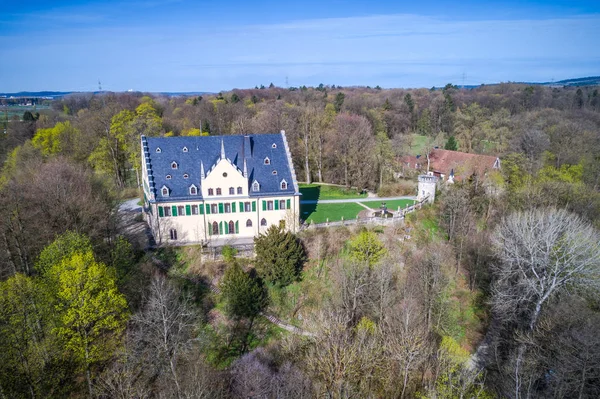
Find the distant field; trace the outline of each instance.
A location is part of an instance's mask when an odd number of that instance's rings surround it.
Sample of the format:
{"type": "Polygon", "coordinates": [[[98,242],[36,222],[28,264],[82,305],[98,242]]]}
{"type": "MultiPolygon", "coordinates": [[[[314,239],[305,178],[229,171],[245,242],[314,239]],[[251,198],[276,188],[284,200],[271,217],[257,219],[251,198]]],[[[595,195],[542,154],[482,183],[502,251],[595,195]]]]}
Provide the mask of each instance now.
{"type": "Polygon", "coordinates": [[[367,193],[360,194],[355,190],[342,187],[325,185],[315,184],[300,184],[299,188],[302,195],[301,200],[319,200],[340,199],[367,198],[367,193]]]}
{"type": "Polygon", "coordinates": [[[359,212],[365,209],[365,208],[356,203],[336,203],[332,204],[323,204],[311,205],[301,204],[301,218],[310,223],[325,223],[329,218],[329,221],[341,221],[343,216],[344,220],[355,219],[359,212]]]}
{"type": "Polygon", "coordinates": [[[6,116],[7,116],[9,120],[16,115],[22,120],[23,114],[25,111],[29,111],[33,113],[38,112],[49,109],[49,106],[44,106],[39,105],[35,106],[12,106],[0,107],[0,121],[4,121],[6,116]]]}

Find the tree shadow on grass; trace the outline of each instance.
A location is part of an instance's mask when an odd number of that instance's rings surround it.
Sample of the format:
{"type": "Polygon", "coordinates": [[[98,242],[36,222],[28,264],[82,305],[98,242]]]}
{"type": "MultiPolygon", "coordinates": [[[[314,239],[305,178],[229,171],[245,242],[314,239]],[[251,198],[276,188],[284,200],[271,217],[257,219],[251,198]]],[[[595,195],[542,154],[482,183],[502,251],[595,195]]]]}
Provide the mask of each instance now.
{"type": "MultiPolygon", "coordinates": [[[[299,201],[308,201],[306,200],[314,201],[318,201],[320,194],[321,187],[316,185],[308,185],[310,186],[301,187],[300,190],[302,194],[299,201]]],[[[317,203],[313,203],[309,204],[300,204],[300,218],[305,221],[306,221],[312,213],[316,211],[317,203]]]]}

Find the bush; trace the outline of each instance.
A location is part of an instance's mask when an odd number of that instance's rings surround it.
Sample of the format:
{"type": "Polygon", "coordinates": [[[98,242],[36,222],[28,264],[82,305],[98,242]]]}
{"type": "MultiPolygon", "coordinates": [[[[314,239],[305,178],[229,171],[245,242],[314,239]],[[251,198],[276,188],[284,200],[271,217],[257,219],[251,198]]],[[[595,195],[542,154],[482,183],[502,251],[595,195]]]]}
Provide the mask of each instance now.
{"type": "Polygon", "coordinates": [[[415,181],[409,180],[400,180],[397,182],[385,184],[379,188],[378,193],[379,197],[388,197],[410,195],[414,195],[416,191],[417,185],[415,181]]]}

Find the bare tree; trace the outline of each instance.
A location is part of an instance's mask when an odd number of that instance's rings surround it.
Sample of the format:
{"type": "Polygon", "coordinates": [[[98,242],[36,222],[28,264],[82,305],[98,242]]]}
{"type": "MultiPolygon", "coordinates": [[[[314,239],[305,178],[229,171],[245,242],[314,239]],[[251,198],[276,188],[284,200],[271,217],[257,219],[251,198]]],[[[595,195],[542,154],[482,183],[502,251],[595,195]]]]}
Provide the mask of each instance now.
{"type": "Polygon", "coordinates": [[[515,323],[520,342],[507,369],[513,379],[514,399],[520,398],[524,389],[529,390],[533,381],[531,375],[531,357],[527,355],[528,348],[534,347],[530,334],[535,332],[540,315],[550,300],[558,294],[568,288],[576,290],[598,292],[600,280],[600,251],[598,232],[579,217],[566,211],[549,208],[528,210],[511,214],[502,221],[496,230],[493,240],[499,261],[494,270],[495,278],[493,289],[492,308],[497,319],[515,323]]]}
{"type": "Polygon", "coordinates": [[[600,281],[600,249],[598,232],[579,217],[566,211],[551,209],[531,210],[511,214],[501,222],[496,231],[493,239],[500,262],[496,265],[493,307],[497,314],[521,316],[530,330],[534,329],[542,309],[548,300],[568,286],[598,290],[600,281]],[[514,312],[523,313],[519,315],[514,312]]]}
{"type": "Polygon", "coordinates": [[[186,297],[180,298],[180,292],[164,276],[157,274],[151,282],[149,297],[143,311],[133,316],[133,321],[136,327],[134,334],[138,353],[148,359],[148,366],[153,365],[155,378],[165,378],[164,374],[170,374],[170,382],[174,384],[177,398],[182,398],[181,380],[179,373],[178,362],[189,349],[192,341],[194,328],[198,318],[186,297]]]}

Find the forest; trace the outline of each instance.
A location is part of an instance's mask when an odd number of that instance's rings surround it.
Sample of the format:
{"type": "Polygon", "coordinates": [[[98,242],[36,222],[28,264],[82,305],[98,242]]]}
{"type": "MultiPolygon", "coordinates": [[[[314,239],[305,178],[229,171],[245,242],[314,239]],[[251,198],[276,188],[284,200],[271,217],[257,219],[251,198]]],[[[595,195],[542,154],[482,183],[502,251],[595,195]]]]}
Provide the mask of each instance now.
{"type": "Polygon", "coordinates": [[[599,87],[552,87],[505,83],[466,89],[449,84],[442,88],[405,90],[327,85],[282,88],[272,85],[191,97],[128,93],[75,94],[52,100],[50,108],[12,117],[0,141],[0,398],[538,398],[595,398],[600,396],[600,117],[599,87]],[[246,257],[226,245],[217,259],[205,257],[197,246],[149,248],[128,223],[143,224],[141,215],[126,215],[118,206],[126,199],[141,197],[139,136],[220,135],[273,133],[286,131],[298,180],[308,183],[329,183],[390,195],[414,194],[414,178],[398,160],[405,155],[423,155],[436,146],[501,157],[501,172],[440,186],[435,203],[409,215],[404,221],[388,227],[309,229],[293,234],[274,227],[255,240],[255,257],[246,257]]]}

